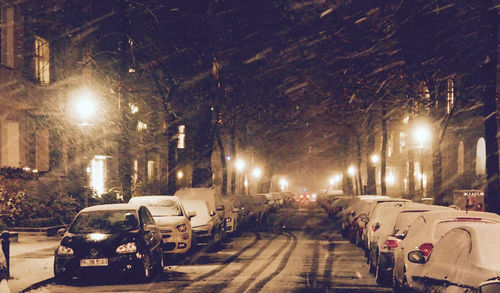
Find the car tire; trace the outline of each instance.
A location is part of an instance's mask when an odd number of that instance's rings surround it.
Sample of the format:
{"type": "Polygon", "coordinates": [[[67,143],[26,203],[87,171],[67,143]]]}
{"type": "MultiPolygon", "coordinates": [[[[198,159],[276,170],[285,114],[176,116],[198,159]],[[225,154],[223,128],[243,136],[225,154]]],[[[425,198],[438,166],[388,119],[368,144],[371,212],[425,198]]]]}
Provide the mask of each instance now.
{"type": "Polygon", "coordinates": [[[150,259],[149,254],[144,254],[143,256],[142,269],[141,267],[142,271],[141,276],[140,276],[143,281],[149,281],[151,278],[153,273],[151,269],[151,263],[150,259]]]}
{"type": "Polygon", "coordinates": [[[373,253],[372,254],[372,250],[371,248],[368,255],[369,267],[369,273],[374,274],[376,268],[372,257],[373,253]]]}
{"type": "Polygon", "coordinates": [[[385,272],[385,268],[381,266],[380,261],[380,257],[377,257],[377,261],[375,271],[375,277],[377,284],[378,284],[382,285],[386,283],[385,272]]]}

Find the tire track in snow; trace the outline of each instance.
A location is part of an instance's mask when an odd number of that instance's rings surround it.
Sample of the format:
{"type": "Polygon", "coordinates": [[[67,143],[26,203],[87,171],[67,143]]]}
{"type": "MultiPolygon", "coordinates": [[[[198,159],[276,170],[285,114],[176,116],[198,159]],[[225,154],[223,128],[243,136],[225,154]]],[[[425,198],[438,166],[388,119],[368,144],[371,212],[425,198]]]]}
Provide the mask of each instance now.
{"type": "MultiPolygon", "coordinates": [[[[234,292],[244,292],[249,286],[263,271],[266,268],[271,264],[288,245],[290,242],[292,237],[286,234],[287,238],[287,239],[284,244],[279,247],[279,249],[270,256],[267,261],[262,267],[261,269],[256,271],[234,292]]],[[[279,235],[284,235],[280,233],[279,235]]]]}
{"type": "Polygon", "coordinates": [[[254,286],[249,292],[256,293],[254,292],[259,292],[263,287],[275,277],[282,271],[283,271],[287,264],[292,254],[296,247],[298,242],[296,237],[293,233],[289,232],[286,232],[291,236],[292,240],[292,243],[288,250],[281,260],[281,261],[277,269],[272,273],[265,278],[260,281],[256,284],[254,286]]]}

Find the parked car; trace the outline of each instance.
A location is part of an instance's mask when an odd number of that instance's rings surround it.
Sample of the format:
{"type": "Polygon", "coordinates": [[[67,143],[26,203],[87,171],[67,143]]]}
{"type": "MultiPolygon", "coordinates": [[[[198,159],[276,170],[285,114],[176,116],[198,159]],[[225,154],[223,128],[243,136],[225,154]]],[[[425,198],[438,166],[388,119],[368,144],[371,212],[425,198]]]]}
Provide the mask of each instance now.
{"type": "Polygon", "coordinates": [[[174,195],[178,197],[187,210],[196,212],[196,216],[191,219],[191,225],[193,230],[194,238],[197,244],[210,246],[218,243],[226,237],[226,222],[224,214],[225,209],[221,197],[214,188],[185,188],[177,191],[174,195]]]}
{"type": "Polygon", "coordinates": [[[238,195],[234,196],[240,201],[240,206],[241,204],[239,216],[242,224],[245,223],[254,223],[259,221],[260,219],[260,214],[258,214],[258,207],[256,201],[254,197],[249,195],[238,195]]]}
{"type": "Polygon", "coordinates": [[[374,200],[370,206],[370,210],[364,215],[360,216],[358,223],[356,238],[356,244],[361,247],[366,251],[369,250],[368,239],[374,231],[368,228],[374,223],[377,223],[379,217],[383,216],[385,214],[384,207],[389,207],[393,205],[393,203],[402,203],[399,205],[403,205],[407,203],[411,203],[411,201],[406,199],[398,198],[383,198],[374,200]]]}
{"type": "Polygon", "coordinates": [[[415,267],[420,266],[410,262],[407,257],[409,252],[418,249],[422,251],[425,257],[429,256],[438,240],[446,233],[452,229],[459,226],[470,223],[481,223],[485,224],[496,223],[500,223],[500,216],[493,213],[466,211],[449,210],[444,211],[431,211],[426,213],[422,213],[411,225],[400,244],[394,251],[394,259],[393,282],[394,291],[399,292],[405,292],[408,286],[412,286],[412,278],[414,274],[415,267]]]}
{"type": "Polygon", "coordinates": [[[138,204],[145,205],[150,211],[157,225],[159,226],[163,240],[163,249],[164,253],[168,253],[181,255],[187,253],[190,249],[192,245],[192,229],[190,219],[196,215],[196,211],[187,212],[181,202],[176,196],[158,195],[153,195],[149,196],[142,196],[130,198],[129,204],[138,204]]]}
{"type": "MultiPolygon", "coordinates": [[[[481,285],[486,290],[485,282],[498,279],[500,275],[500,255],[497,250],[500,245],[500,224],[469,223],[464,226],[456,227],[445,234],[436,244],[432,252],[427,258],[421,250],[411,251],[408,255],[409,261],[418,265],[412,278],[413,282],[412,290],[418,292],[463,292],[478,292],[481,285]]],[[[489,289],[496,289],[494,282],[489,289]]]]}
{"type": "Polygon", "coordinates": [[[240,200],[233,196],[227,195],[222,198],[225,208],[226,231],[228,233],[233,233],[238,229],[239,223],[239,215],[241,206],[240,204],[240,200]]]}
{"type": "Polygon", "coordinates": [[[385,229],[380,229],[381,233],[375,234],[370,245],[370,266],[375,274],[377,283],[382,284],[389,283],[392,279],[392,271],[394,260],[394,250],[399,244],[400,238],[397,236],[401,233],[406,233],[410,224],[422,213],[434,210],[445,209],[449,209],[449,208],[442,206],[413,203],[411,204],[407,204],[392,216],[387,216],[381,225],[385,226],[385,229]]]}
{"type": "Polygon", "coordinates": [[[100,275],[104,273],[108,273],[113,276],[118,273],[130,275],[148,279],[156,273],[163,271],[163,251],[160,231],[148,209],[144,206],[125,204],[110,204],[108,205],[99,205],[86,208],[79,212],[64,235],[55,252],[54,265],[54,274],[57,281],[64,281],[75,277],[100,275]]]}

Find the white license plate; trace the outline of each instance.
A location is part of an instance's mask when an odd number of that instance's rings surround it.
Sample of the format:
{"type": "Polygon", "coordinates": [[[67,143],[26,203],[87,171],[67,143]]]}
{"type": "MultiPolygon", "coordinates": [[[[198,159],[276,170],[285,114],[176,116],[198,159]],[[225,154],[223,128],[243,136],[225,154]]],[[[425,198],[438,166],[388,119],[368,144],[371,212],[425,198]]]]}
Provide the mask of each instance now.
{"type": "Polygon", "coordinates": [[[84,259],[80,260],[80,265],[81,267],[100,266],[108,266],[108,259],[106,258],[101,258],[99,259],[84,259]]]}

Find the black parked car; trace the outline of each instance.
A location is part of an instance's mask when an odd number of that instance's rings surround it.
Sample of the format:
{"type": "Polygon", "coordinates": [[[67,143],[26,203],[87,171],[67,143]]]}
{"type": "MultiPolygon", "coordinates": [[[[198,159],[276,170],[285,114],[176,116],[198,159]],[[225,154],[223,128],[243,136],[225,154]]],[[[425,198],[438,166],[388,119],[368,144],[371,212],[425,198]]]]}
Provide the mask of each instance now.
{"type": "Polygon", "coordinates": [[[99,276],[108,274],[117,275],[132,275],[147,280],[154,274],[163,271],[163,254],[161,233],[148,209],[144,206],[136,206],[128,204],[111,204],[88,207],[80,211],[64,235],[55,253],[54,268],[54,274],[57,281],[62,282],[76,277],[99,276]]]}

